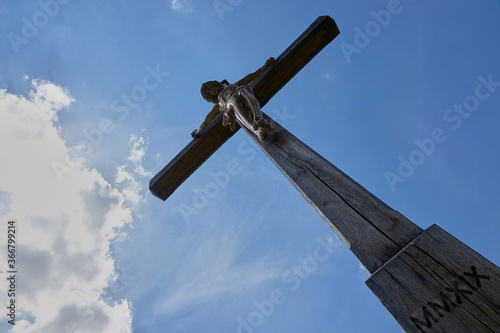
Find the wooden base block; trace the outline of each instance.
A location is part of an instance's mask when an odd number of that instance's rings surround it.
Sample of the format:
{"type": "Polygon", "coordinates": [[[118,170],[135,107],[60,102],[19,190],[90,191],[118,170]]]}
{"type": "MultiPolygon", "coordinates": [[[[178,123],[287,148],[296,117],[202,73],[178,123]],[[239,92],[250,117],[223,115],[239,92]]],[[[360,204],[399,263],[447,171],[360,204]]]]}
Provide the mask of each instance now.
{"type": "Polygon", "coordinates": [[[370,276],[366,283],[406,332],[441,332],[445,333],[500,332],[500,269],[495,265],[436,225],[433,225],[422,233],[395,256],[370,276]]]}

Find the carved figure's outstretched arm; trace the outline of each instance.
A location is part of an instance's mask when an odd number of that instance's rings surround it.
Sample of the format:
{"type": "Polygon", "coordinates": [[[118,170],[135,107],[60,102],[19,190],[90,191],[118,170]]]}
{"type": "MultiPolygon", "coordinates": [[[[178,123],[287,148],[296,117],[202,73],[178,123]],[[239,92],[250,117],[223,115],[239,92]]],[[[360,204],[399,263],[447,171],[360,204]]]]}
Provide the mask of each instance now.
{"type": "Polygon", "coordinates": [[[265,70],[275,62],[275,58],[271,57],[266,61],[265,65],[258,69],[256,72],[249,74],[234,84],[238,85],[238,86],[250,84],[252,82],[264,73],[265,70]]]}
{"type": "Polygon", "coordinates": [[[213,108],[207,115],[205,119],[198,129],[196,129],[191,133],[191,137],[194,138],[198,136],[217,116],[220,112],[219,104],[215,104],[213,108]]]}

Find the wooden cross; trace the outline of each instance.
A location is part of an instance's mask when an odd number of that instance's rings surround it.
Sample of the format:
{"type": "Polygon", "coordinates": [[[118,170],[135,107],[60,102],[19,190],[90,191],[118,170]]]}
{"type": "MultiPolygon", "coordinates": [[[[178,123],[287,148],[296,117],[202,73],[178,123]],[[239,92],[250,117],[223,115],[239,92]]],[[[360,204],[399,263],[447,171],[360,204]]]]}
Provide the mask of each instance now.
{"type": "MultiPolygon", "coordinates": [[[[436,225],[423,230],[402,215],[385,204],[270,118],[265,116],[273,128],[274,139],[271,143],[261,142],[250,130],[243,128],[355,255],[371,274],[366,283],[406,332],[444,332],[449,333],[500,332],[500,269],[489,261],[436,225]]],[[[340,33],[331,17],[323,16],[318,18],[251,86],[262,107],[297,73],[319,52],[340,33]]],[[[164,201],[212,154],[235,133],[222,125],[221,115],[198,138],[194,139],[162,170],[150,182],[150,191],[164,201]]]]}

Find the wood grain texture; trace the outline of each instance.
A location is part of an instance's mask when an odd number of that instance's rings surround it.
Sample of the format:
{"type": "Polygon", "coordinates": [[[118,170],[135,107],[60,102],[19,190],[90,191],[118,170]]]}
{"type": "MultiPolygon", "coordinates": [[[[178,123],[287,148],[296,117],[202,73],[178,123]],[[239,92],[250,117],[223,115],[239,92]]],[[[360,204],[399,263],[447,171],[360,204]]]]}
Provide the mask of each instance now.
{"type": "Polygon", "coordinates": [[[447,332],[460,333],[483,332],[500,332],[500,269],[492,263],[436,225],[433,225],[405,247],[401,252],[373,274],[366,283],[406,332],[447,332]]]}
{"type": "MultiPolygon", "coordinates": [[[[255,81],[250,85],[262,107],[293,77],[317,54],[339,34],[339,30],[333,19],[328,16],[322,16],[317,19],[295,42],[277,58],[275,64],[269,68],[255,81]]],[[[233,132],[227,127],[222,126],[222,115],[216,119],[203,131],[202,135],[194,139],[157,174],[151,180],[149,186],[151,193],[164,201],[200,166],[225,142],[240,128],[233,132]]]]}
{"type": "Polygon", "coordinates": [[[373,272],[389,260],[421,233],[421,229],[403,216],[386,205],[349,177],[270,118],[266,116],[273,129],[274,139],[271,143],[262,143],[250,130],[244,129],[310,204],[344,242],[369,271],[373,272]]]}

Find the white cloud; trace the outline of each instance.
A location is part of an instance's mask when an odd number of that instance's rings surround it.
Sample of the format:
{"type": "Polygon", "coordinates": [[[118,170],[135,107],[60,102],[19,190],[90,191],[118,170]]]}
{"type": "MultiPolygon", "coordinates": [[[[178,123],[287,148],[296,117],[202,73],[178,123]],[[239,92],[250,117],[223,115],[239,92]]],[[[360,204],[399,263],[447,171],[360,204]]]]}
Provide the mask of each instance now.
{"type": "MultiPolygon", "coordinates": [[[[34,332],[47,333],[72,331],[122,333],[131,332],[132,312],[131,304],[126,300],[104,302],[101,294],[112,278],[116,275],[114,261],[110,255],[110,243],[125,225],[131,223],[133,210],[142,200],[141,187],[134,177],[139,169],[139,176],[148,174],[141,165],[145,150],[143,137],[134,136],[131,140],[131,167],[123,166],[118,168],[116,184],[109,184],[96,169],[83,168],[80,162],[60,183],[52,167],[53,161],[68,161],[68,150],[54,123],[57,119],[57,113],[70,106],[73,100],[66,90],[50,82],[32,80],[33,89],[26,98],[0,90],[0,150],[2,172],[0,172],[0,216],[3,222],[11,217],[17,220],[17,255],[18,284],[23,290],[17,296],[17,316],[28,314],[35,320],[21,320],[13,327],[12,332],[34,332]]],[[[0,293],[0,304],[7,304],[7,293],[0,293]]],[[[6,279],[1,279],[0,290],[6,290],[6,279]]],[[[5,321],[6,315],[2,311],[0,319],[5,321]]]]}
{"type": "Polygon", "coordinates": [[[192,10],[188,8],[187,7],[187,0],[171,0],[171,9],[184,12],[192,12],[192,10]]]}
{"type": "Polygon", "coordinates": [[[130,153],[127,159],[131,162],[131,165],[125,164],[117,167],[116,171],[115,183],[128,202],[134,206],[138,205],[140,203],[144,201],[141,193],[143,189],[139,182],[134,178],[134,173],[142,177],[151,177],[152,175],[150,172],[146,171],[142,165],[143,159],[146,153],[147,146],[144,137],[132,134],[129,140],[130,153]]]}

